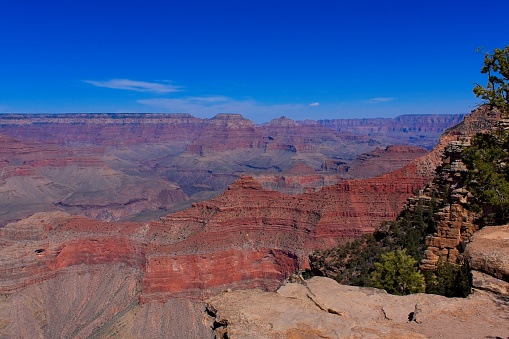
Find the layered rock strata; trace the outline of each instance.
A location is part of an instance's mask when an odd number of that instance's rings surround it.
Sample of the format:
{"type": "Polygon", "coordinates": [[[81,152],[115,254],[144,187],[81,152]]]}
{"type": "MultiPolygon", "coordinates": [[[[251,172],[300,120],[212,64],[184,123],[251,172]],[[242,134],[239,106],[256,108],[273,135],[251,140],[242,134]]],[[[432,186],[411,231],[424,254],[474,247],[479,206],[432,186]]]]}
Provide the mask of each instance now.
{"type": "Polygon", "coordinates": [[[469,209],[468,202],[472,197],[471,193],[465,188],[464,173],[468,170],[462,160],[462,150],[470,145],[471,137],[478,133],[490,132],[498,127],[500,122],[500,114],[498,110],[482,106],[472,112],[470,116],[465,117],[464,121],[446,133],[441,142],[447,142],[442,156],[442,160],[434,179],[423,191],[418,198],[411,202],[414,206],[419,200],[428,201],[433,198],[445,206],[434,216],[437,226],[437,232],[427,237],[426,243],[428,246],[420,267],[425,270],[432,270],[436,268],[439,261],[444,260],[454,263],[460,263],[463,259],[462,254],[469,239],[479,228],[476,220],[478,215],[469,209]]]}
{"type": "MultiPolygon", "coordinates": [[[[97,265],[112,262],[126,264],[142,271],[140,301],[163,300],[176,296],[203,299],[229,287],[246,288],[261,287],[273,291],[290,273],[307,266],[307,255],[314,249],[333,246],[338,241],[358,237],[364,233],[371,232],[383,221],[395,219],[409,196],[424,186],[430,176],[430,171],[419,167],[421,163],[433,164],[434,151],[389,174],[370,179],[342,181],[317,191],[291,196],[265,189],[256,181],[249,177],[240,178],[218,197],[202,203],[196,203],[189,209],[163,217],[159,221],[143,223],[108,223],[62,214],[39,214],[20,222],[10,224],[0,231],[6,254],[2,263],[3,275],[1,285],[3,291],[10,291],[57,276],[61,270],[82,263],[97,265]],[[230,272],[233,266],[238,273],[224,275],[224,271],[230,272]],[[13,257],[7,253],[18,253],[13,257]]],[[[253,130],[253,125],[238,115],[220,115],[209,123],[228,128],[232,139],[239,135],[236,131],[253,130]]],[[[289,128],[294,124],[283,119],[263,128],[274,128],[275,141],[296,135],[289,128]]],[[[192,123],[189,116],[172,117],[179,124],[192,123]]],[[[393,154],[403,148],[392,148],[393,154]]]]}
{"type": "Polygon", "coordinates": [[[288,194],[300,194],[306,192],[318,191],[321,187],[333,185],[345,179],[363,179],[377,177],[400,169],[418,158],[423,157],[427,152],[425,149],[412,146],[389,146],[385,148],[375,148],[372,152],[360,154],[355,160],[349,163],[327,160],[322,164],[320,172],[302,162],[296,163],[291,169],[275,174],[259,174],[255,176],[256,180],[262,184],[264,188],[275,190],[288,194]]]}
{"type": "MultiPolygon", "coordinates": [[[[339,241],[373,231],[382,221],[394,219],[409,196],[420,189],[429,178],[430,170],[421,168],[419,163],[432,164],[434,160],[424,156],[390,174],[363,180],[346,180],[319,190],[291,196],[265,189],[250,177],[241,177],[222,194],[209,201],[194,203],[191,208],[148,222],[107,222],[61,212],[39,213],[0,229],[0,292],[4,297],[0,312],[0,335],[9,336],[21,330],[23,321],[32,322],[33,332],[49,338],[60,331],[71,336],[138,336],[145,328],[147,335],[166,336],[168,316],[178,320],[178,316],[167,315],[161,321],[147,320],[149,324],[139,321],[153,313],[167,312],[174,306],[195,322],[196,308],[191,299],[203,300],[229,288],[260,288],[273,291],[293,272],[306,266],[306,257],[313,249],[332,246],[339,241]],[[75,286],[107,286],[111,281],[112,290],[98,287],[104,297],[97,297],[89,306],[86,300],[88,291],[62,292],[72,301],[56,313],[40,311],[56,302],[45,300],[42,293],[34,297],[40,287],[47,290],[54,286],[64,286],[68,281],[75,286]],[[8,322],[10,302],[30,304],[28,308],[17,307],[23,320],[18,323],[8,322]],[[65,323],[52,319],[66,313],[71,313],[74,320],[65,323]],[[111,270],[126,278],[125,284],[107,272],[111,270]],[[164,307],[151,301],[165,302],[164,307]]],[[[68,120],[69,128],[66,133],[86,130],[89,136],[73,139],[63,134],[54,139],[55,162],[46,163],[35,156],[33,160],[43,165],[44,171],[38,170],[35,176],[58,177],[53,171],[61,163],[68,167],[59,155],[67,146],[77,146],[87,155],[89,142],[104,151],[98,159],[109,159],[105,172],[111,174],[110,169],[127,176],[141,170],[151,179],[184,173],[181,166],[194,166],[196,173],[212,172],[223,184],[234,178],[225,168],[243,158],[242,168],[250,167],[262,171],[280,166],[259,156],[267,150],[282,163],[289,159],[300,164],[304,155],[311,155],[305,163],[311,168],[321,166],[335,148],[345,146],[344,138],[331,131],[317,139],[291,131],[292,122],[284,121],[265,127],[271,134],[266,137],[239,115],[221,115],[205,122],[217,127],[224,139],[247,147],[237,150],[207,144],[208,137],[196,133],[181,139],[165,130],[163,122],[155,120],[146,126],[129,120],[142,117],[113,115],[100,117],[113,120],[105,126],[88,126],[85,121],[68,120]],[[236,153],[230,158],[221,158],[221,169],[207,170],[209,164],[218,164],[213,158],[226,151],[236,153]],[[241,133],[250,133],[254,139],[261,135],[261,143],[241,144],[241,133]],[[124,138],[101,139],[109,133],[114,134],[126,129],[131,131],[124,138]],[[160,140],[175,138],[177,151],[160,140]],[[153,146],[141,146],[134,140],[141,140],[153,146]],[[325,142],[326,148],[312,146],[325,142]],[[189,145],[203,145],[207,147],[195,148],[189,145]]],[[[26,131],[41,133],[49,140],[64,129],[46,123],[20,119],[17,123],[31,125],[26,131]]],[[[215,180],[190,183],[184,191],[194,195],[192,187],[210,186],[209,191],[217,190],[215,180]]],[[[73,190],[66,192],[62,183],[61,208],[69,208],[71,199],[78,199],[73,190]]],[[[175,124],[196,126],[200,122],[187,115],[173,116],[175,124]]],[[[187,332],[179,332],[182,337],[203,337],[207,331],[196,325],[187,332]]],[[[351,141],[371,148],[377,145],[361,136],[352,136],[351,141]]],[[[68,178],[81,178],[92,166],[85,165],[68,178]]],[[[4,162],[4,167],[18,170],[26,159],[17,163],[4,162]]],[[[17,133],[14,122],[1,130],[17,133]]],[[[308,131],[324,130],[324,126],[311,126],[308,131]]],[[[106,175],[115,182],[119,182],[117,175],[106,175]]],[[[54,188],[49,179],[47,187],[54,188]]],[[[56,119],[70,119],[63,115],[56,119]]],[[[13,151],[17,156],[23,152],[13,151]]],[[[25,144],[37,145],[34,141],[25,144]]]]}
{"type": "Polygon", "coordinates": [[[90,265],[118,262],[143,270],[141,301],[164,300],[173,296],[204,298],[229,287],[245,288],[262,287],[273,291],[289,274],[306,265],[306,257],[313,249],[332,246],[339,240],[356,237],[374,230],[382,221],[394,219],[409,196],[425,183],[426,179],[409,175],[416,170],[406,169],[392,174],[367,180],[345,181],[313,193],[291,196],[263,189],[259,183],[249,177],[238,179],[224,194],[207,202],[197,203],[191,208],[148,223],[107,223],[80,217],[73,217],[65,213],[42,213],[0,229],[0,240],[3,245],[1,290],[7,292],[54,277],[64,268],[84,263],[90,265]],[[235,273],[223,274],[233,268],[235,273]]]}
{"type": "Polygon", "coordinates": [[[138,296],[140,287],[139,282],[142,271],[127,264],[111,262],[103,264],[92,265],[82,264],[63,268],[56,276],[8,293],[3,292],[0,301],[0,337],[5,338],[168,338],[176,339],[185,338],[212,338],[211,330],[202,324],[203,312],[203,305],[184,299],[171,299],[163,303],[139,304],[138,296]]]}
{"type": "MultiPolygon", "coordinates": [[[[398,131],[392,139],[382,140],[380,135],[371,136],[353,133],[343,128],[340,132],[326,125],[297,122],[283,117],[262,125],[257,125],[238,114],[220,114],[210,119],[201,119],[185,114],[1,114],[0,122],[0,225],[27,217],[36,212],[61,210],[107,221],[128,219],[149,220],[190,206],[192,202],[206,200],[218,195],[241,174],[277,175],[289,171],[287,184],[270,186],[285,192],[301,193],[309,188],[313,190],[338,182],[337,178],[330,178],[330,171],[335,165],[348,163],[362,153],[370,152],[376,147],[384,147],[397,140],[398,131]],[[295,179],[300,167],[311,170],[307,179],[295,179]]],[[[454,123],[461,116],[450,116],[439,121],[423,120],[421,128],[442,129],[454,123]]],[[[435,143],[439,134],[432,134],[418,140],[435,143]]],[[[380,175],[380,171],[372,171],[371,176],[380,175]]],[[[402,156],[398,163],[403,164],[406,158],[402,156]]]]}

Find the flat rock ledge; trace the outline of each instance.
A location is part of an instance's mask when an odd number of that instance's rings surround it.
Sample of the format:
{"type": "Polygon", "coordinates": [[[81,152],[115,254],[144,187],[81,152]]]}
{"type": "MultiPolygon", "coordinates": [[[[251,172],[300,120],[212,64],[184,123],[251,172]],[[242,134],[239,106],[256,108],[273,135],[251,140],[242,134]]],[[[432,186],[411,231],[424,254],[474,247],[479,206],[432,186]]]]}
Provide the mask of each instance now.
{"type": "Polygon", "coordinates": [[[276,292],[265,292],[258,290],[225,291],[208,301],[203,321],[214,330],[215,338],[271,339],[282,338],[466,338],[506,338],[509,334],[509,298],[485,291],[477,290],[467,298],[447,298],[435,295],[417,294],[406,296],[396,296],[388,294],[382,290],[341,285],[330,279],[322,277],[315,277],[302,283],[289,283],[283,286],[276,292]]]}

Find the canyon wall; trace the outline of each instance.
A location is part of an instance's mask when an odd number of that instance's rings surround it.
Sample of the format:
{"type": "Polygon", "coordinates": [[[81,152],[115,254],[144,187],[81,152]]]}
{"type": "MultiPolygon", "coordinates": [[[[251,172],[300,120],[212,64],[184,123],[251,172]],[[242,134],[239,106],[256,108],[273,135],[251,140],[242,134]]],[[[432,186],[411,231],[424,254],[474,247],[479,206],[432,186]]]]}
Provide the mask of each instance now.
{"type": "MultiPolygon", "coordinates": [[[[382,221],[394,219],[410,196],[424,186],[431,174],[418,166],[422,163],[433,164],[435,153],[425,154],[420,150],[397,146],[388,148],[373,157],[387,155],[392,161],[397,153],[408,157],[409,164],[390,173],[373,178],[354,180],[344,180],[317,190],[290,196],[263,188],[261,183],[248,176],[240,177],[223,193],[208,201],[194,203],[189,209],[162,217],[158,221],[121,223],[100,221],[59,212],[47,214],[37,214],[30,218],[8,225],[0,230],[6,258],[2,264],[5,273],[2,284],[3,291],[10,291],[55,276],[61,269],[82,263],[93,265],[115,262],[131,266],[142,271],[140,299],[144,302],[178,296],[201,299],[232,286],[247,288],[261,287],[272,290],[286,277],[297,269],[306,267],[308,254],[314,249],[332,246],[338,241],[344,241],[374,230],[382,221]],[[230,271],[234,267],[237,274],[223,274],[230,271]],[[13,256],[6,253],[18,253],[13,256]]],[[[238,115],[219,115],[207,123],[218,126],[224,131],[222,139],[232,139],[238,144],[241,133],[251,133],[251,140],[258,132],[252,123],[238,115]]],[[[310,134],[298,134],[290,128],[298,123],[281,117],[263,127],[272,130],[273,141],[281,141],[280,146],[296,138],[308,138],[310,134]]],[[[180,115],[172,118],[179,124],[196,123],[193,117],[180,115]]],[[[326,133],[318,136],[317,144],[330,141],[333,145],[337,141],[326,133]]],[[[115,124],[129,124],[121,114],[112,120],[115,124]]],[[[30,159],[31,152],[18,152],[14,146],[13,154],[30,159]]],[[[62,202],[57,207],[69,207],[69,202],[62,202]]],[[[58,116],[54,119],[67,119],[67,116],[58,116]]],[[[324,128],[311,126],[312,131],[324,128]]]]}
{"type": "MultiPolygon", "coordinates": [[[[157,336],[207,337],[211,330],[199,325],[200,302],[228,288],[274,290],[292,273],[307,266],[307,256],[314,249],[328,247],[374,230],[383,220],[394,220],[410,196],[419,191],[431,177],[440,149],[426,154],[420,149],[399,147],[388,148],[370,137],[335,131],[325,126],[311,125],[299,130],[292,129],[301,123],[282,118],[258,127],[237,114],[201,120],[185,115],[171,117],[174,124],[189,125],[196,130],[176,138],[156,117],[149,123],[136,121],[143,115],[101,115],[99,119],[107,119],[107,126],[81,123],[91,116],[78,116],[78,120],[69,120],[69,116],[51,117],[55,119],[68,119],[55,126],[43,121],[12,118],[10,125],[2,122],[1,130],[5,144],[2,185],[5,206],[15,206],[20,201],[37,201],[53,211],[38,213],[0,228],[0,334],[6,336],[16,333],[35,333],[48,338],[59,331],[77,337],[112,335],[137,336],[142,329],[157,336]],[[407,164],[389,173],[370,178],[341,180],[331,185],[289,195],[265,188],[260,181],[244,174],[293,171],[294,175],[324,171],[321,165],[353,160],[352,156],[372,151],[378,146],[383,148],[357,162],[356,168],[372,167],[372,158],[396,159],[399,152],[407,164]],[[192,203],[191,208],[142,221],[116,221],[115,208],[157,201],[145,210],[167,208],[172,200],[192,203]],[[52,287],[62,295],[61,305],[52,310],[59,297],[46,297],[52,287]],[[197,194],[214,193],[215,198],[198,202],[197,194]],[[18,312],[23,321],[11,322],[12,312],[18,312]],[[207,123],[212,129],[206,133],[196,127],[207,123]],[[88,136],[72,137],[73,133],[86,130],[88,136]],[[44,144],[32,136],[42,132],[44,144]],[[73,320],[64,322],[65,314],[72,314],[73,320]],[[74,163],[71,159],[77,154],[81,162],[74,163]],[[24,321],[32,324],[23,332],[24,321]],[[33,192],[40,192],[38,198],[33,200],[33,192]],[[199,181],[189,181],[191,177],[198,177],[199,181]]],[[[29,203],[22,205],[31,211],[38,210],[29,203]]]]}
{"type": "Polygon", "coordinates": [[[274,176],[263,186],[293,194],[301,193],[339,182],[346,178],[360,178],[353,173],[362,173],[362,177],[372,177],[397,169],[392,164],[402,166],[419,154],[377,151],[405,141],[410,133],[419,134],[414,144],[428,145],[436,143],[440,131],[461,119],[461,115],[444,116],[439,119],[432,116],[423,116],[412,123],[412,132],[404,131],[397,119],[354,119],[334,120],[343,127],[317,122],[298,122],[282,117],[262,125],[257,125],[238,114],[220,114],[210,119],[198,119],[189,114],[1,114],[0,120],[0,226],[38,212],[63,210],[72,214],[81,215],[106,221],[133,219],[147,221],[190,206],[193,202],[206,200],[218,195],[240,175],[274,176]],[[371,129],[382,126],[393,126],[389,138],[371,129]],[[374,159],[377,166],[359,166],[363,162],[369,162],[374,159]],[[382,161],[389,154],[395,155],[394,161],[382,161]],[[360,130],[356,129],[359,124],[374,128],[360,130]],[[358,155],[362,157],[349,166],[358,155]]]}
{"type": "Polygon", "coordinates": [[[473,198],[472,194],[467,190],[464,173],[468,170],[462,160],[462,150],[470,145],[470,140],[475,134],[490,132],[498,128],[500,123],[500,114],[498,110],[484,106],[473,111],[471,115],[465,117],[464,121],[453,129],[443,138],[443,143],[447,142],[434,178],[414,201],[436,199],[445,206],[435,215],[437,232],[427,237],[426,243],[428,247],[424,254],[424,258],[421,263],[421,268],[425,270],[430,269],[435,269],[441,259],[455,263],[462,263],[465,246],[469,239],[480,227],[476,220],[478,215],[469,208],[469,200],[473,198]]]}

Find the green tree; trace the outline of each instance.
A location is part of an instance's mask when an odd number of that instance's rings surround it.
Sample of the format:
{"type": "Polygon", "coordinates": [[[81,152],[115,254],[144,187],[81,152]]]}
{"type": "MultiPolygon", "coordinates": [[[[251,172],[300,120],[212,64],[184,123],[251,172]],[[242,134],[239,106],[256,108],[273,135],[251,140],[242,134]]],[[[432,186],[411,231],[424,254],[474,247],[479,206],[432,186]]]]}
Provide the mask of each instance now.
{"type": "Polygon", "coordinates": [[[495,49],[493,53],[486,52],[484,58],[484,65],[481,70],[481,73],[488,75],[488,81],[486,87],[476,84],[473,91],[476,96],[482,98],[486,103],[493,107],[497,107],[507,114],[509,111],[509,45],[502,49],[495,49]]]}
{"type": "Polygon", "coordinates": [[[469,295],[471,291],[469,270],[467,266],[454,264],[444,260],[441,260],[438,264],[436,270],[432,271],[425,271],[426,289],[426,293],[442,295],[448,297],[465,297],[469,295]]]}
{"type": "Polygon", "coordinates": [[[503,130],[487,134],[477,134],[472,140],[471,146],[466,148],[463,152],[463,160],[468,169],[465,179],[467,187],[474,197],[471,201],[471,207],[475,210],[482,213],[481,220],[484,225],[502,224],[509,221],[509,138],[509,133],[503,130]]]}
{"type": "Polygon", "coordinates": [[[417,261],[407,254],[405,250],[398,250],[396,251],[387,253],[381,255],[380,262],[375,263],[375,270],[371,275],[372,286],[384,289],[389,293],[399,295],[404,295],[414,293],[425,292],[425,283],[423,275],[418,270],[417,265],[417,261]]]}

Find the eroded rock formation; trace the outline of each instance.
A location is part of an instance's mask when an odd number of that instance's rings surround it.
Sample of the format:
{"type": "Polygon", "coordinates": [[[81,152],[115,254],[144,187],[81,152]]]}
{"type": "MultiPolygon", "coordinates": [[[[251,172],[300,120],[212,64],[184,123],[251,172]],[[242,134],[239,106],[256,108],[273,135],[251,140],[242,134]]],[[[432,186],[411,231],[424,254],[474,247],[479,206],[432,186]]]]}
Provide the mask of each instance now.
{"type": "MultiPolygon", "coordinates": [[[[313,249],[332,246],[338,241],[373,231],[383,220],[394,220],[409,196],[423,187],[431,175],[436,152],[415,159],[396,171],[374,178],[344,181],[313,191],[291,196],[267,189],[251,177],[242,175],[223,193],[208,201],[196,202],[188,209],[148,222],[107,222],[61,212],[39,213],[0,229],[0,293],[5,296],[0,305],[0,335],[7,336],[22,330],[20,323],[9,322],[11,304],[22,305],[33,299],[36,306],[17,306],[24,321],[35,321],[27,330],[46,338],[59,331],[78,337],[116,335],[137,337],[146,329],[146,335],[167,336],[169,320],[186,324],[193,323],[187,333],[183,328],[179,337],[201,337],[211,332],[196,324],[197,304],[189,300],[204,300],[226,289],[260,288],[273,291],[292,273],[306,266],[306,257],[313,249]],[[71,301],[53,312],[48,309],[55,301],[44,299],[44,293],[53,286],[64,286],[68,283],[72,286],[84,285],[87,289],[63,292],[71,301]],[[67,325],[52,318],[76,309],[76,305],[84,305],[67,325]],[[103,295],[86,304],[86,295],[95,283],[103,295]],[[185,310],[183,319],[171,312],[172,307],[185,310]],[[113,277],[107,270],[126,276],[124,282],[113,277]],[[109,282],[112,290],[105,289],[109,282]]],[[[136,184],[154,181],[160,190],[153,193],[159,200],[170,199],[168,191],[183,191],[188,196],[208,192],[215,192],[238,176],[241,169],[251,168],[255,171],[285,170],[277,164],[297,165],[315,170],[327,161],[335,147],[344,147],[348,138],[330,130],[317,138],[309,135],[326,126],[307,126],[309,134],[292,131],[294,123],[284,119],[259,128],[237,115],[222,115],[205,121],[186,115],[172,116],[174,124],[195,128],[194,133],[180,137],[165,130],[164,117],[153,116],[149,123],[137,116],[110,115],[100,117],[108,120],[108,124],[95,126],[84,123],[89,116],[71,119],[67,116],[55,117],[70,126],[66,133],[86,131],[89,136],[70,139],[63,134],[54,139],[54,152],[48,165],[33,152],[19,152],[16,139],[4,139],[12,143],[11,154],[22,155],[16,163],[4,162],[2,168],[44,178],[50,190],[59,176],[70,171],[68,177],[77,182],[87,173],[92,177],[97,167],[95,160],[78,166],[76,172],[71,171],[61,154],[72,146],[85,154],[101,155],[93,159],[108,160],[104,172],[108,180],[101,181],[100,189],[112,182],[129,182],[127,189],[114,192],[123,198],[148,194],[136,190],[136,184]],[[222,145],[217,147],[209,142],[211,136],[200,132],[197,123],[216,126],[222,145]],[[200,177],[200,181],[160,184],[161,175],[166,178],[200,177]],[[31,153],[40,165],[35,173],[21,166],[31,153]],[[119,179],[139,172],[147,174],[142,180],[119,179]],[[245,145],[240,136],[246,133],[258,140],[245,145]],[[195,168],[191,175],[182,168],[195,168]],[[96,153],[89,151],[90,147],[102,150],[96,153]],[[101,139],[109,133],[117,137],[101,139]],[[240,149],[234,149],[233,144],[239,144],[240,149]]],[[[80,195],[64,182],[54,208],[79,208],[80,195]]],[[[16,124],[28,123],[32,132],[43,133],[47,141],[62,131],[62,126],[40,125],[22,119],[4,128],[12,134],[16,124]]],[[[350,133],[350,140],[368,148],[379,144],[350,133]]],[[[28,137],[23,143],[37,147],[36,142],[28,137]]],[[[343,153],[351,156],[351,148],[343,153]]],[[[105,197],[97,194],[98,202],[105,197]]]]}
{"type": "Polygon", "coordinates": [[[415,201],[422,200],[436,199],[443,202],[444,206],[435,216],[437,232],[426,239],[428,247],[421,264],[422,269],[434,269],[440,260],[446,260],[453,263],[462,262],[461,254],[465,248],[465,244],[479,227],[476,221],[478,215],[469,209],[468,202],[472,196],[465,186],[464,173],[467,169],[461,159],[463,147],[469,147],[471,137],[477,133],[488,132],[498,127],[500,120],[500,113],[495,109],[491,110],[487,107],[481,107],[476,110],[461,123],[449,132],[443,140],[448,142],[442,157],[442,162],[438,169],[435,178],[415,201]]]}
{"type": "Polygon", "coordinates": [[[371,232],[384,220],[394,219],[409,195],[425,183],[425,178],[407,176],[413,171],[407,170],[368,180],[345,181],[316,192],[293,196],[263,189],[261,185],[250,177],[242,177],[220,196],[207,202],[197,203],[191,208],[148,223],[107,223],[59,212],[38,214],[0,229],[0,240],[3,245],[1,290],[9,291],[53,277],[63,268],[83,263],[92,265],[112,262],[120,262],[142,270],[142,301],[164,300],[172,296],[203,298],[229,287],[248,288],[260,287],[273,290],[290,274],[299,268],[305,267],[307,255],[315,248],[327,247],[342,239],[356,237],[366,232],[371,232]],[[232,270],[238,273],[223,274],[232,270]]]}
{"type": "MultiPolygon", "coordinates": [[[[405,140],[408,133],[399,128],[388,139],[379,134],[371,135],[352,133],[347,127],[339,131],[326,125],[298,122],[283,117],[263,125],[257,125],[237,114],[220,114],[210,119],[200,119],[187,114],[2,114],[0,120],[0,225],[26,217],[36,212],[60,210],[108,221],[125,219],[150,220],[190,206],[192,202],[205,200],[218,195],[241,174],[276,174],[303,165],[315,171],[319,177],[327,171],[321,166],[328,163],[348,163],[358,155],[405,140]]],[[[437,119],[423,119],[418,128],[437,131],[453,125],[462,116],[452,115],[437,119]]],[[[414,139],[425,144],[436,143],[439,133],[421,134],[426,137],[414,139]]],[[[313,190],[338,180],[313,180],[313,190]]],[[[367,119],[362,123],[379,125],[378,120],[367,119]]],[[[388,124],[396,119],[387,119],[388,124]]]]}

